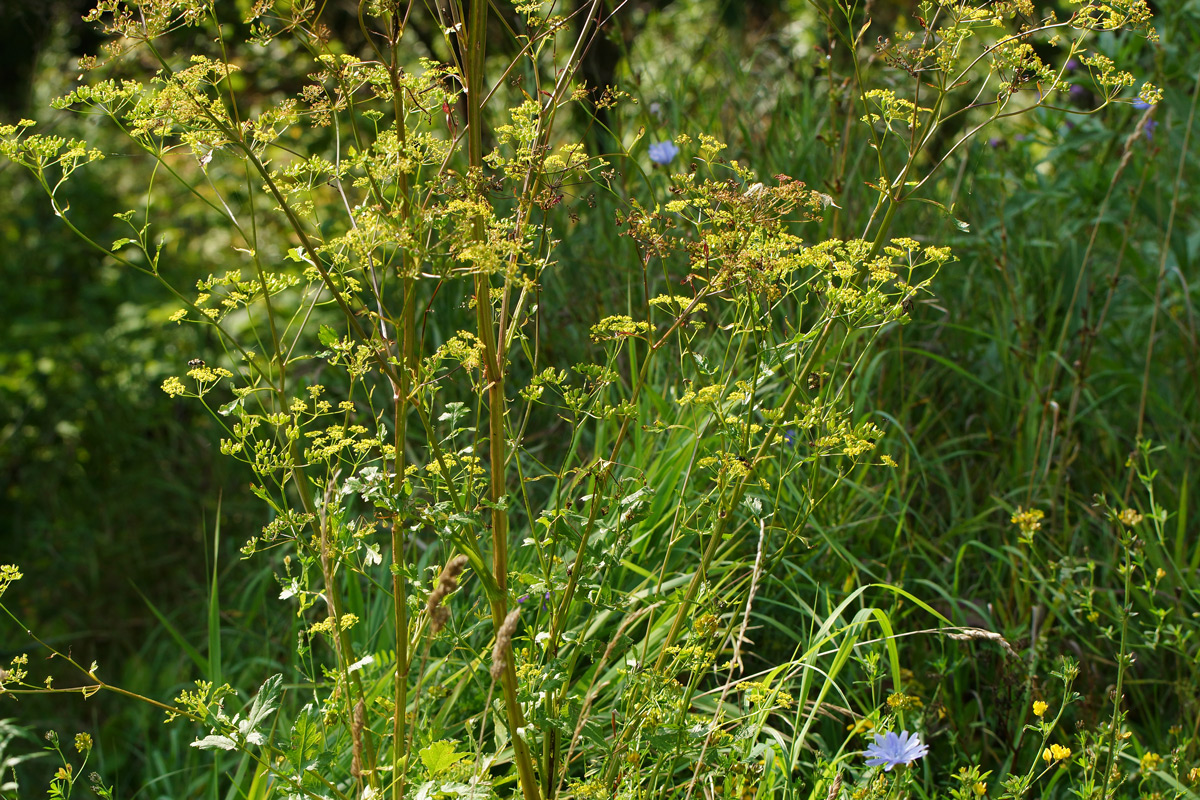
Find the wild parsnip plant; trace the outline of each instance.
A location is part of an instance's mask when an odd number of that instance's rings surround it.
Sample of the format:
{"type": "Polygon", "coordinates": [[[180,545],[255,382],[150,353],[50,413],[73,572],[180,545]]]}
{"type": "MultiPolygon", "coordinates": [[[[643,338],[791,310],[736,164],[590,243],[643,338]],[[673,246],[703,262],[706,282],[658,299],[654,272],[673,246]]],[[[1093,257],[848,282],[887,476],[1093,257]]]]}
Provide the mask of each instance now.
{"type": "MultiPolygon", "coordinates": [[[[179,300],[172,322],[212,329],[214,343],[161,385],[164,392],[202,404],[225,429],[220,452],[249,466],[270,519],[241,552],[276,565],[281,599],[297,620],[294,673],[265,675],[257,689],[224,684],[211,646],[209,676],[161,707],[175,723],[199,726],[194,748],[242,753],[250,769],[229,778],[243,797],[648,797],[759,793],[879,796],[913,791],[930,723],[884,602],[915,603],[935,627],[946,618],[902,586],[858,585],[837,603],[811,600],[811,628],[786,632],[793,655],[755,674],[745,668],[759,581],[805,544],[823,503],[848,479],[896,465],[876,448],[886,432],[855,406],[855,381],[878,336],[906,322],[952,253],[919,233],[893,231],[897,210],[911,198],[937,204],[939,168],[993,120],[1053,105],[1067,88],[1066,61],[1086,64],[1101,105],[1123,97],[1134,78],[1088,46],[1098,32],[1154,35],[1146,2],[1077,2],[1068,18],[1039,18],[1032,2],[923,2],[910,32],[878,39],[857,5],[818,6],[850,61],[854,80],[830,93],[851,92],[855,111],[840,121],[844,148],[866,136],[878,168],[868,212],[850,220],[834,198],[784,175],[760,176],[707,131],[682,132],[643,151],[641,131],[617,154],[588,153],[578,120],[633,113],[620,88],[583,85],[579,64],[615,7],[593,0],[568,9],[546,2],[359,3],[353,27],[315,2],[253,2],[240,18],[204,0],[106,1],[90,15],[112,36],[106,55],[56,107],[94,116],[127,136],[129,164],[147,177],[143,203],[115,214],[129,232],[111,244],[94,240],[70,211],[70,176],[106,154],[85,142],[35,134],[32,122],[0,128],[2,153],[31,172],[68,229],[179,300]],[[565,361],[543,287],[574,269],[558,259],[558,244],[586,222],[626,241],[627,301],[590,321],[590,352],[565,361]],[[221,217],[225,249],[194,288],[173,278],[172,255],[189,245],[159,236],[172,191],[188,193],[221,217]],[[585,219],[599,193],[621,208],[612,221],[585,219]],[[829,714],[851,723],[842,743],[816,733],[829,714]],[[805,241],[820,219],[858,236],[805,241]],[[879,733],[869,767],[858,760],[861,733],[879,733]],[[509,37],[506,57],[489,55],[499,30],[509,37]],[[850,693],[874,704],[851,709],[850,693]]],[[[1004,765],[1004,797],[1019,798],[1072,755],[1034,702],[1034,759],[1004,765]]],[[[1121,726],[1118,685],[1113,722],[1077,749],[1090,771],[1082,797],[1108,800],[1121,726]]],[[[3,674],[3,693],[117,691],[94,666],[77,665],[83,685],[46,686],[20,659],[3,674]]],[[[957,797],[984,796],[989,773],[976,765],[958,775],[957,797]]],[[[1003,641],[991,631],[953,629],[949,639],[1003,641]]],[[[1074,668],[1063,664],[1060,711],[1070,702],[1074,668]]],[[[73,766],[51,788],[69,797],[73,766]]],[[[1153,104],[1159,92],[1147,83],[1137,96],[1153,104]]],[[[0,592],[21,575],[6,567],[0,592]]]]}

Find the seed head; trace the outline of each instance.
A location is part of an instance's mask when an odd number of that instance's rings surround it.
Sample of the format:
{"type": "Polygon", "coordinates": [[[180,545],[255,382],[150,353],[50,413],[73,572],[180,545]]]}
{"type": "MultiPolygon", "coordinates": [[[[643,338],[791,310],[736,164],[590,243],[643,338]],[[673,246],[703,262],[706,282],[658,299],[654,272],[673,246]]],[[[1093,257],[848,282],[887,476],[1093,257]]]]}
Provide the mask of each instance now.
{"type": "Polygon", "coordinates": [[[499,680],[506,666],[506,657],[511,647],[512,637],[516,629],[520,614],[520,609],[516,608],[508,614],[497,633],[496,641],[493,650],[490,672],[493,680],[499,680]]]}
{"type": "Polygon", "coordinates": [[[432,591],[427,602],[427,613],[430,619],[431,632],[437,634],[448,620],[450,612],[443,604],[444,600],[458,588],[458,579],[468,562],[466,555],[459,555],[450,560],[445,566],[440,576],[437,584],[432,591]]]}

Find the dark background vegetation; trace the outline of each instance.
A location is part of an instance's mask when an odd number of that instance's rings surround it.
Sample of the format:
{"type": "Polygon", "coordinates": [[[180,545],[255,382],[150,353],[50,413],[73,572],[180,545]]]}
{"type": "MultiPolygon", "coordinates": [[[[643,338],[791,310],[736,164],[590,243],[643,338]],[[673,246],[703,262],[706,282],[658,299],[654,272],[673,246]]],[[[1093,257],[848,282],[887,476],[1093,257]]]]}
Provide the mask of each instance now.
{"type": "MultiPolygon", "coordinates": [[[[1139,116],[1126,104],[1074,119],[1044,114],[979,138],[946,169],[936,194],[956,200],[952,217],[915,203],[895,231],[954,246],[959,261],[943,270],[933,300],[917,309],[915,324],[883,343],[858,385],[864,402],[891,430],[888,446],[900,469],[836,497],[813,542],[828,581],[889,580],[916,587],[956,621],[998,630],[1021,648],[1087,657],[1083,682],[1099,702],[1111,665],[1064,607],[1068,570],[1090,558],[1112,561],[1112,547],[1090,503],[1095,492],[1139,504],[1126,463],[1138,433],[1160,445],[1157,490],[1179,540],[1167,598],[1200,581],[1195,498],[1200,421],[1196,304],[1200,238],[1196,152],[1182,153],[1200,58],[1200,3],[1159,4],[1162,47],[1109,41],[1167,93],[1125,167],[1121,151],[1139,116]],[[1003,557],[1017,504],[1047,510],[1037,582],[1017,587],[1003,557]],[[1079,268],[1114,174],[1118,179],[1086,271],[1079,268]]],[[[199,648],[213,565],[221,576],[232,684],[241,669],[259,677],[290,648],[270,602],[277,588],[263,563],[239,561],[236,549],[264,523],[263,510],[247,492],[248,474],[216,451],[217,429],[196,403],[167,398],[158,385],[214,344],[165,320],[175,306],[156,285],[121,270],[69,236],[26,175],[4,163],[0,178],[0,561],[19,564],[27,577],[7,599],[48,639],[85,662],[95,658],[109,678],[165,700],[194,677],[194,668],[151,607],[199,648]]],[[[829,185],[832,134],[822,127],[827,91],[814,65],[821,51],[796,47],[787,32],[811,19],[796,2],[632,2],[591,55],[585,72],[593,84],[619,83],[644,105],[660,103],[650,137],[712,131],[763,175],[788,174],[836,196],[846,220],[862,219],[865,172],[829,185]]],[[[0,114],[6,122],[28,116],[65,133],[87,124],[48,110],[48,100],[71,86],[74,58],[95,51],[101,39],[80,19],[90,2],[1,2],[0,114]]],[[[90,729],[102,742],[101,772],[149,777],[176,768],[129,744],[147,741],[158,717],[112,697],[0,703],[0,712],[38,728],[90,729]]],[[[612,300],[612,249],[599,223],[594,237],[564,242],[564,277],[549,280],[547,306],[564,308],[562,347],[586,348],[586,328],[612,300]]],[[[1136,723],[1165,731],[1184,710],[1197,719],[1196,696],[1176,679],[1190,668],[1165,651],[1134,683],[1136,723]]],[[[1004,747],[1004,659],[984,645],[968,645],[951,678],[996,736],[986,746],[1004,747]]],[[[76,176],[71,210],[99,231],[138,186],[123,180],[121,159],[108,159],[76,176]]],[[[173,234],[192,243],[174,253],[180,270],[219,271],[205,249],[203,216],[181,205],[173,234]]],[[[0,661],[28,647],[19,631],[0,629],[0,661]]],[[[330,19],[353,40],[352,3],[331,3],[330,19]]],[[[876,2],[876,21],[903,20],[909,4],[876,2]]],[[[597,127],[593,146],[610,147],[597,127]]],[[[770,635],[758,644],[769,661],[770,635]]]]}

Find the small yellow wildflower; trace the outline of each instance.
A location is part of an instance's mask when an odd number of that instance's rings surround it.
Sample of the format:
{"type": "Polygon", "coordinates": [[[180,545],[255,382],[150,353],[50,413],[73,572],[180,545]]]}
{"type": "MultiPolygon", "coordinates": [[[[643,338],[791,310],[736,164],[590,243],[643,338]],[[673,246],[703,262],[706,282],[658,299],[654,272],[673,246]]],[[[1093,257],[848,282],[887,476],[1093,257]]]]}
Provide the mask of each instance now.
{"type": "Polygon", "coordinates": [[[1143,520],[1143,516],[1134,509],[1127,508],[1121,512],[1118,518],[1126,527],[1131,527],[1139,523],[1143,520]]]}
{"type": "Polygon", "coordinates": [[[1056,744],[1052,744],[1043,751],[1042,756],[1043,760],[1049,763],[1056,761],[1062,761],[1070,757],[1072,752],[1070,748],[1056,744]]]}
{"type": "Polygon", "coordinates": [[[1162,760],[1162,756],[1151,751],[1147,751],[1141,758],[1140,765],[1143,772],[1149,772],[1155,770],[1160,764],[1162,760]]]}
{"type": "Polygon", "coordinates": [[[983,797],[987,792],[987,783],[982,781],[976,783],[972,786],[972,790],[976,796],[983,797]]]}
{"type": "Polygon", "coordinates": [[[1040,718],[1043,717],[1048,708],[1048,704],[1040,700],[1033,703],[1033,712],[1035,716],[1040,718]]]}
{"type": "Polygon", "coordinates": [[[746,693],[746,699],[749,704],[757,706],[765,706],[772,702],[776,707],[788,708],[794,703],[794,699],[789,693],[771,689],[769,679],[758,682],[745,681],[738,684],[738,689],[746,693]]]}
{"type": "Polygon", "coordinates": [[[602,779],[594,778],[586,782],[577,781],[570,784],[570,788],[574,797],[580,800],[595,800],[607,796],[607,787],[602,779]]]}
{"type": "Polygon", "coordinates": [[[1019,506],[1011,518],[1011,522],[1019,527],[1023,537],[1028,538],[1032,538],[1033,534],[1041,528],[1041,521],[1044,517],[1044,512],[1039,509],[1032,509],[1026,510],[1019,506]]]}
{"type": "MultiPolygon", "coordinates": [[[[310,636],[314,636],[319,633],[334,634],[338,626],[335,625],[334,617],[330,616],[323,620],[316,623],[309,627],[308,632],[310,636]]],[[[358,622],[358,617],[353,614],[343,614],[340,619],[340,630],[344,631],[354,626],[358,622]]]]}
{"type": "Polygon", "coordinates": [[[887,702],[888,706],[894,710],[916,710],[924,707],[923,701],[918,697],[907,695],[901,692],[895,692],[888,697],[887,702]]]}

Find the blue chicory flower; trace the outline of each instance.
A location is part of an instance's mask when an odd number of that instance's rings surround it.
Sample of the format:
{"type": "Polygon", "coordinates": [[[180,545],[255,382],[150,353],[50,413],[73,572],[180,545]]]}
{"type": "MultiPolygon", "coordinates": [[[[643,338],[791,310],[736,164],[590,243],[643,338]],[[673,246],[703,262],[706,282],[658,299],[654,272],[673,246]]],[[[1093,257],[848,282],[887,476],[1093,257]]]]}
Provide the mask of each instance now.
{"type": "Polygon", "coordinates": [[[884,766],[884,771],[890,771],[894,767],[901,764],[908,764],[926,755],[929,747],[922,744],[918,734],[901,731],[899,735],[894,732],[889,732],[885,735],[875,734],[873,743],[867,747],[865,754],[868,758],[867,766],[884,766]]]}
{"type": "Polygon", "coordinates": [[[664,166],[670,163],[679,152],[679,148],[672,142],[667,140],[660,142],[652,143],[649,147],[649,156],[651,161],[656,164],[664,166]]]}
{"type": "Polygon", "coordinates": [[[1153,141],[1153,133],[1158,124],[1157,120],[1149,119],[1143,124],[1143,131],[1146,139],[1149,143],[1153,141]]]}
{"type": "Polygon", "coordinates": [[[1150,108],[1154,105],[1139,98],[1133,101],[1132,106],[1135,109],[1141,110],[1145,110],[1150,108]]]}
{"type": "Polygon", "coordinates": [[[1070,58],[1066,63],[1064,68],[1068,71],[1074,71],[1080,67],[1080,62],[1074,58],[1070,58]]]}

